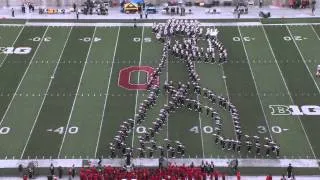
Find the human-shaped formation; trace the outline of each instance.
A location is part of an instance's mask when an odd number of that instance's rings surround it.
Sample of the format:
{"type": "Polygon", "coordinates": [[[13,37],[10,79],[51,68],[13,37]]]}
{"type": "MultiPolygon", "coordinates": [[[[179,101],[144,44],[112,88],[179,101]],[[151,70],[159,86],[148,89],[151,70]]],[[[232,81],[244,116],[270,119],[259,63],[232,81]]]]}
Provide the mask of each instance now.
{"type": "Polygon", "coordinates": [[[200,83],[200,77],[195,68],[195,63],[200,62],[220,65],[228,61],[227,55],[227,51],[222,42],[219,41],[217,37],[219,32],[215,27],[210,28],[206,28],[206,34],[197,20],[180,20],[170,19],[165,24],[157,23],[153,24],[152,29],[157,39],[163,43],[162,56],[159,64],[149,78],[147,87],[149,92],[149,97],[140,104],[138,112],[133,118],[123,122],[120,128],[112,143],[110,143],[111,157],[115,157],[117,151],[123,155],[132,156],[133,149],[125,144],[125,140],[129,133],[133,131],[135,127],[139,125],[145,120],[146,114],[155,104],[160,94],[161,88],[157,85],[157,81],[160,75],[166,67],[168,62],[171,57],[185,63],[189,81],[185,83],[166,80],[161,89],[168,94],[168,103],[163,106],[160,110],[159,115],[152,123],[152,127],[147,128],[147,130],[143,135],[138,137],[139,139],[140,147],[136,149],[139,153],[139,157],[152,157],[157,149],[162,157],[166,156],[170,158],[180,157],[184,157],[186,150],[184,145],[178,140],[174,140],[164,139],[165,144],[159,145],[157,143],[155,137],[166,125],[170,114],[175,112],[179,108],[185,108],[200,113],[204,113],[211,118],[215,128],[213,134],[215,144],[220,144],[221,148],[240,153],[242,145],[245,145],[247,153],[251,153],[253,145],[255,146],[255,152],[257,156],[261,156],[261,145],[263,142],[264,154],[268,157],[272,151],[279,158],[280,147],[268,137],[261,141],[259,136],[255,136],[243,135],[240,120],[239,112],[234,104],[231,103],[228,98],[217,95],[214,91],[204,87],[200,83]],[[223,120],[215,109],[215,107],[223,109],[229,113],[232,118],[235,131],[235,137],[231,138],[225,137],[222,132],[223,124],[223,120]],[[207,41],[207,48],[199,47],[197,43],[201,40],[207,41]],[[200,95],[204,99],[208,101],[210,105],[202,105],[199,99],[200,95]],[[193,94],[197,96],[190,96],[193,94]]]}

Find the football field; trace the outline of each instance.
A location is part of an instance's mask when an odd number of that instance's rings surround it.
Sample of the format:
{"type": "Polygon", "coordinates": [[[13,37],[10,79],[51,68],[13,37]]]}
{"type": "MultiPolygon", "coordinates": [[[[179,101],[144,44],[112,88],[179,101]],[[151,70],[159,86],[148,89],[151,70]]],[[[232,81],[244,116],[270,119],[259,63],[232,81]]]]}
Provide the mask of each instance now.
{"type": "MultiPolygon", "coordinates": [[[[132,89],[130,85],[147,83],[148,70],[157,67],[162,54],[163,44],[157,41],[150,26],[140,26],[136,28],[125,26],[96,27],[92,26],[48,26],[11,25],[0,25],[0,159],[59,159],[110,158],[109,144],[120,129],[122,122],[134,116],[140,103],[148,97],[148,91],[132,89]]],[[[320,125],[320,79],[315,76],[317,66],[320,62],[320,26],[315,24],[291,25],[282,24],[270,25],[241,25],[217,26],[219,32],[218,37],[224,44],[228,51],[228,63],[222,65],[197,62],[196,69],[200,76],[201,86],[213,90],[216,94],[229,98],[239,111],[243,133],[252,136],[269,137],[280,145],[280,159],[318,159],[320,155],[319,129],[320,125]]],[[[179,109],[169,117],[167,125],[156,136],[157,144],[165,146],[164,139],[178,140],[186,146],[186,158],[265,158],[263,150],[261,156],[256,156],[254,152],[248,154],[244,145],[240,153],[221,149],[220,145],[214,144],[214,132],[215,124],[207,115],[184,109],[179,109]]],[[[158,116],[160,110],[168,100],[168,94],[161,92],[156,104],[147,114],[146,120],[132,131],[126,142],[135,149],[140,147],[138,139],[148,128],[152,127],[152,123],[158,116]]],[[[174,58],[169,58],[167,68],[160,76],[161,87],[166,79],[184,83],[188,81],[188,73],[184,63],[174,58]]],[[[216,107],[224,122],[222,133],[230,139],[236,139],[231,117],[225,110],[216,107]]],[[[207,99],[199,98],[204,105],[208,104],[207,99]]],[[[159,157],[159,151],[154,156],[159,157]]],[[[135,158],[140,154],[135,153],[135,158]]],[[[273,154],[270,158],[275,158],[273,154]]]]}

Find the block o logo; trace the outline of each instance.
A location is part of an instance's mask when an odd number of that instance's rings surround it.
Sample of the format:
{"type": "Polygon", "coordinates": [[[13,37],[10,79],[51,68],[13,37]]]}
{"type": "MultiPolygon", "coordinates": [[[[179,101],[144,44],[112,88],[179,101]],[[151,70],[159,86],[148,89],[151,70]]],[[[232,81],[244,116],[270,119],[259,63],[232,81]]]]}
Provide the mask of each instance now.
{"type": "MultiPolygon", "coordinates": [[[[154,71],[153,67],[147,66],[132,66],[125,68],[121,69],[119,73],[118,84],[121,87],[130,90],[147,90],[147,82],[139,84],[132,84],[131,81],[131,75],[134,71],[135,72],[139,71],[147,74],[148,79],[149,81],[150,76],[153,72],[154,71]]],[[[159,85],[159,76],[155,84],[159,85]]]]}

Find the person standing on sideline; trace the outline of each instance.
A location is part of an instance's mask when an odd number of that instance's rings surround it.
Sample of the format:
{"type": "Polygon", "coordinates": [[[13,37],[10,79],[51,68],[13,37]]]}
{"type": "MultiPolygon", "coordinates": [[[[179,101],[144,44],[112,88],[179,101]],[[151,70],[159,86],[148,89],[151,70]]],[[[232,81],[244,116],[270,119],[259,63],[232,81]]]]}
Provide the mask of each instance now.
{"type": "Polygon", "coordinates": [[[237,171],[236,174],[237,180],[240,180],[241,178],[241,176],[240,171],[237,171]]]}
{"type": "Polygon", "coordinates": [[[76,13],[76,8],[77,10],[76,6],[76,3],[73,3],[73,8],[76,13]]]}
{"type": "Polygon", "coordinates": [[[149,12],[145,11],[145,16],[146,20],[148,17],[148,13],[149,12]]]}
{"type": "Polygon", "coordinates": [[[61,179],[63,175],[63,169],[60,165],[58,168],[58,175],[59,179],[61,179]]]}
{"type": "Polygon", "coordinates": [[[72,175],[71,173],[72,178],[74,178],[76,174],[75,165],[73,163],[72,170],[72,175]]]}
{"type": "Polygon", "coordinates": [[[262,8],[263,2],[263,0],[259,0],[259,8],[262,8]]]}
{"type": "Polygon", "coordinates": [[[291,178],[292,174],[293,168],[291,164],[289,164],[289,166],[287,168],[287,174],[288,178],[291,178]]]}
{"type": "Polygon", "coordinates": [[[79,18],[79,12],[77,8],[75,11],[76,13],[76,17],[78,21],[79,18]]]}
{"type": "Polygon", "coordinates": [[[239,8],[237,11],[237,15],[238,19],[240,19],[241,11],[239,8]]]}
{"type": "Polygon", "coordinates": [[[137,21],[134,17],[133,22],[134,23],[133,26],[135,29],[137,26],[137,21]]]}
{"type": "Polygon", "coordinates": [[[13,8],[12,7],[11,12],[12,17],[15,17],[15,12],[13,8]]]}
{"type": "Polygon", "coordinates": [[[272,178],[271,174],[270,174],[266,176],[266,180],[272,180],[272,178]]]}
{"type": "Polygon", "coordinates": [[[316,0],[312,0],[311,5],[312,12],[312,16],[316,15],[315,14],[315,8],[316,0]]]}
{"type": "Polygon", "coordinates": [[[49,170],[50,170],[50,174],[53,175],[54,175],[54,167],[52,163],[51,164],[49,170]]]}

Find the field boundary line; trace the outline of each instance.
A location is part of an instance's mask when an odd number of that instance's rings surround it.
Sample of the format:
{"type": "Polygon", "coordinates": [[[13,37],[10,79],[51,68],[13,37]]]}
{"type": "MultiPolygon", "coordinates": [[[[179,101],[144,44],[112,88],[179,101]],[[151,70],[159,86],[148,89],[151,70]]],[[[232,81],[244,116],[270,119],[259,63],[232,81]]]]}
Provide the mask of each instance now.
{"type": "Polygon", "coordinates": [[[65,130],[64,133],[62,141],[59,149],[58,158],[60,158],[61,151],[65,140],[66,135],[68,131],[69,125],[73,112],[76,101],[78,96],[77,95],[79,91],[81,84],[84,72],[85,72],[86,67],[89,55],[91,51],[92,44],[93,44],[96,31],[96,26],[92,35],[90,44],[88,50],[86,58],[86,61],[84,63],[81,74],[78,85],[75,97],[74,98],[71,110],[69,116],[67,124],[64,130],[65,130]]]}
{"type": "Polygon", "coordinates": [[[256,91],[256,93],[258,97],[261,109],[262,109],[263,114],[266,124],[267,127],[269,132],[269,135],[272,141],[273,141],[272,131],[270,131],[269,123],[266,116],[265,110],[264,110],[262,102],[260,97],[258,88],[256,82],[254,74],[251,67],[251,63],[249,59],[245,45],[243,41],[243,40],[241,32],[239,25],[237,28],[238,28],[239,34],[241,38],[240,37],[244,50],[247,60],[249,67],[254,83],[256,91]]]}
{"type": "Polygon", "coordinates": [[[1,126],[12,104],[13,100],[14,100],[17,93],[20,88],[21,85],[31,65],[33,60],[36,55],[41,44],[42,43],[48,29],[48,26],[42,36],[41,40],[38,44],[36,49],[24,73],[15,91],[5,112],[0,122],[0,126],[1,126]]]}
{"type": "MultiPolygon", "coordinates": [[[[169,78],[169,54],[170,53],[166,52],[166,56],[167,54],[166,59],[166,81],[168,84],[169,78]]],[[[167,113],[167,121],[166,125],[167,123],[166,135],[166,139],[169,139],[169,113],[167,113]]],[[[169,97],[168,93],[164,92],[164,93],[166,97],[166,103],[168,106],[169,101],[169,97]]],[[[170,42],[171,44],[171,40],[170,38],[170,42]]],[[[159,87],[161,88],[161,84],[159,87]]],[[[164,88],[163,91],[165,91],[164,88]]]]}
{"type": "Polygon", "coordinates": [[[304,64],[306,67],[309,73],[309,74],[311,77],[320,95],[320,90],[318,85],[313,76],[313,75],[310,70],[301,51],[294,38],[293,37],[293,36],[289,28],[288,27],[287,25],[286,27],[297,49],[301,57],[303,62],[304,62],[304,64]]]}
{"type": "MultiPolygon", "coordinates": [[[[25,27],[26,26],[23,26],[20,31],[16,38],[12,44],[13,47],[20,36],[25,27]]],[[[2,67],[6,60],[9,54],[6,54],[4,58],[3,59],[3,60],[0,64],[0,69],[2,67]]]]}
{"type": "Polygon", "coordinates": [[[312,25],[310,24],[311,27],[316,36],[317,36],[318,40],[320,40],[320,38],[318,34],[312,25]]]}
{"type": "MultiPolygon", "coordinates": [[[[201,142],[202,150],[202,157],[205,158],[204,146],[203,135],[202,130],[203,132],[202,123],[201,112],[198,112],[199,127],[200,131],[201,142]]],[[[200,102],[199,95],[198,93],[196,96],[197,101],[200,102]]],[[[194,68],[195,70],[196,68],[196,63],[193,62],[194,68]]]]}
{"type": "MultiPolygon", "coordinates": [[[[294,104],[294,100],[293,99],[290,91],[288,87],[285,79],[279,65],[276,57],[274,53],[273,49],[271,45],[268,37],[264,27],[262,25],[262,29],[266,38],[268,44],[271,51],[271,53],[274,59],[281,76],[282,80],[284,84],[290,99],[293,104],[294,104]]],[[[312,155],[313,153],[314,158],[316,158],[316,156],[314,152],[313,148],[311,144],[308,136],[305,129],[303,124],[302,123],[300,116],[298,116],[299,121],[302,129],[304,133],[308,143],[311,149],[312,155]]]]}
{"type": "MultiPolygon", "coordinates": [[[[35,162],[38,164],[38,168],[48,168],[51,163],[56,167],[60,166],[65,167],[72,167],[73,164],[76,167],[83,167],[83,161],[87,160],[91,162],[91,166],[97,166],[99,159],[25,159],[21,160],[15,159],[17,160],[0,160],[0,169],[5,168],[17,168],[18,165],[21,164],[26,168],[30,162],[35,162]]],[[[240,167],[261,167],[259,168],[267,167],[286,168],[290,162],[296,168],[317,168],[319,167],[317,159],[248,159],[243,159],[239,158],[238,161],[240,167]]],[[[199,158],[197,159],[193,158],[187,159],[167,159],[169,163],[174,164],[181,166],[185,165],[189,165],[193,162],[195,166],[200,166],[203,161],[214,162],[215,167],[229,167],[229,163],[235,159],[231,159],[199,158]]],[[[137,167],[158,167],[160,161],[156,158],[154,159],[142,158],[133,158],[133,164],[137,167]]],[[[101,164],[106,166],[119,167],[123,167],[124,163],[123,159],[117,158],[113,159],[102,159],[101,164]]]]}
{"type": "MultiPolygon", "coordinates": [[[[142,54],[143,49],[144,33],[144,25],[142,29],[141,39],[140,50],[139,65],[138,64],[139,68],[141,66],[142,54]]],[[[135,131],[136,126],[136,122],[135,122],[136,120],[134,119],[134,126],[132,132],[132,137],[131,146],[133,150],[134,140],[135,133],[136,129],[135,131]]],[[[138,100],[139,90],[136,90],[135,105],[134,112],[136,115],[137,109],[138,100]]],[[[140,71],[138,71],[138,78],[137,83],[141,82],[140,81],[140,71]]],[[[135,115],[134,116],[135,118],[135,115]]]]}
{"type": "Polygon", "coordinates": [[[113,58],[111,68],[109,75],[107,90],[103,108],[102,116],[99,129],[98,137],[96,146],[95,151],[95,157],[97,157],[97,153],[100,140],[101,132],[104,119],[106,106],[108,97],[110,84],[113,70],[114,62],[117,49],[118,45],[118,41],[120,32],[120,28],[121,28],[119,25],[117,35],[116,42],[114,50],[113,58]]]}
{"type": "MultiPolygon", "coordinates": [[[[90,23],[70,22],[26,22],[26,24],[25,25],[17,24],[0,24],[0,26],[89,26],[104,27],[108,27],[129,26],[133,27],[134,23],[129,22],[119,23],[105,23],[107,22],[101,23],[90,23]]],[[[248,27],[253,26],[251,27],[258,26],[283,26],[287,25],[292,26],[299,26],[316,25],[320,25],[320,23],[278,23],[264,24],[260,22],[211,22],[213,23],[207,22],[202,22],[202,20],[199,20],[200,24],[200,26],[228,26],[232,27],[239,26],[246,26],[248,27]]],[[[136,25],[141,27],[142,26],[150,27],[154,24],[152,23],[136,23],[136,25]]],[[[161,23],[159,24],[163,24],[165,23],[161,23]]]]}
{"type": "MultiPolygon", "coordinates": [[[[21,154],[20,159],[22,159],[32,134],[35,126],[37,122],[43,106],[47,96],[47,94],[51,86],[51,84],[53,80],[51,77],[47,88],[43,99],[37,114],[31,130],[28,137],[25,145],[21,154]]],[[[63,53],[73,28],[72,26],[69,31],[68,36],[66,40],[63,48],[61,52],[57,63],[53,72],[52,77],[54,77],[57,69],[58,67],[63,53]]]]}
{"type": "MultiPolygon", "coordinates": [[[[225,88],[227,95],[228,101],[231,102],[229,94],[228,85],[227,87],[227,82],[226,78],[227,78],[225,75],[223,64],[219,65],[221,69],[223,77],[222,77],[224,82],[225,88]]],[[[235,140],[238,141],[238,137],[236,131],[235,125],[236,124],[232,123],[235,137],[235,140]]],[[[232,114],[230,111],[230,115],[232,116],[232,114]]]]}

